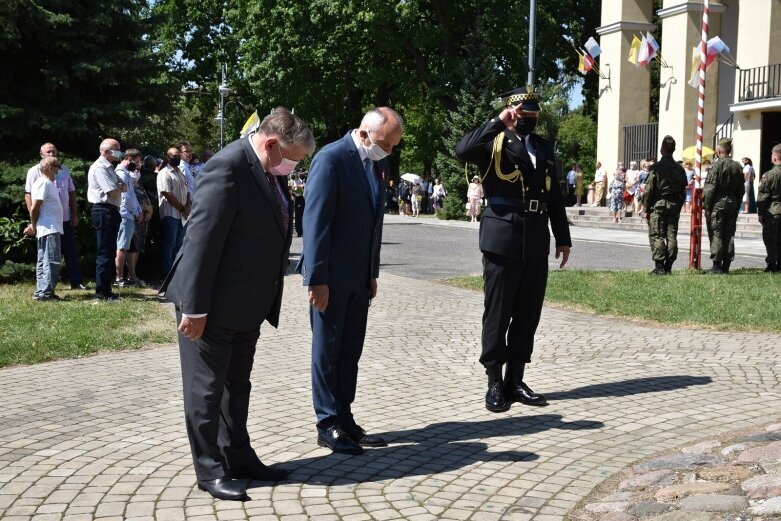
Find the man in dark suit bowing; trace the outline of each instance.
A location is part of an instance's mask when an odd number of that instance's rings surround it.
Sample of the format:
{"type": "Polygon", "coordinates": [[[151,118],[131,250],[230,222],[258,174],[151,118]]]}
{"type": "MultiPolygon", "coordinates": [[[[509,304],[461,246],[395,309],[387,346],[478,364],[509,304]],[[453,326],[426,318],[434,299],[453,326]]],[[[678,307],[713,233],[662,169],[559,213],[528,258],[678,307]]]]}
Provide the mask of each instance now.
{"type": "Polygon", "coordinates": [[[367,434],[355,421],[351,409],[355,396],[359,360],[362,352],[370,300],[376,296],[384,207],[384,189],[387,173],[387,157],[400,142],[402,134],[402,119],[393,109],[381,107],[366,113],[358,129],[350,131],[341,139],[324,147],[313,159],[306,185],[306,204],[303,221],[305,231],[302,256],[297,268],[309,289],[310,317],[312,332],[312,380],[314,408],[317,416],[318,444],[339,453],[360,454],[363,446],[385,446],[386,442],[381,437],[367,434]]]}
{"type": "Polygon", "coordinates": [[[550,241],[549,222],[555,238],[556,258],[562,257],[560,267],[564,267],[569,257],[571,243],[564,202],[555,170],[555,160],[550,142],[533,133],[539,111],[539,97],[529,85],[501,95],[505,108],[499,115],[467,134],[455,147],[458,159],[477,165],[483,178],[483,186],[488,203],[480,224],[479,246],[483,254],[485,301],[483,321],[481,364],[485,367],[489,380],[484,404],[490,412],[508,411],[512,402],[538,406],[547,404],[545,397],[532,391],[524,381],[525,367],[531,360],[535,332],[540,319],[547,281],[550,241]],[[502,367],[506,362],[507,368],[503,382],[502,367]]]}
{"type": "Polygon", "coordinates": [[[209,161],[199,176],[199,184],[184,244],[161,290],[176,307],[183,383],[185,417],[198,486],[220,500],[246,500],[246,483],[238,480],[278,481],[285,478],[289,472],[265,466],[252,449],[246,425],[251,387],[250,376],[261,323],[266,321],[277,328],[291,238],[292,206],[287,198],[287,176],[301,159],[313,152],[315,143],[307,123],[280,106],[264,119],[256,132],[227,146],[209,161]]]}

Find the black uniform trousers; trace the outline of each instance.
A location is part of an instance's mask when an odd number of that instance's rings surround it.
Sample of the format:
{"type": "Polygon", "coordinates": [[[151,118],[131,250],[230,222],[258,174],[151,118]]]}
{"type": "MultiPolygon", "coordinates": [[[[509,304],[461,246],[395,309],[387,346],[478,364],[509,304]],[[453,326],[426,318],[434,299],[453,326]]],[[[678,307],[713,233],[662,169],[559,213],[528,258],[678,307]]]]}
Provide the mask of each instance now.
{"type": "Polygon", "coordinates": [[[501,366],[510,360],[522,363],[530,363],[533,349],[534,337],[541,315],[548,274],[548,256],[539,256],[531,260],[519,260],[483,251],[484,285],[485,301],[484,305],[481,364],[488,368],[501,366]]]}
{"type": "MultiPolygon", "coordinates": [[[[180,334],[178,335],[182,373],[185,420],[197,480],[211,480],[228,476],[232,468],[250,466],[260,461],[251,447],[247,427],[247,421],[251,386],[250,379],[256,346],[260,333],[259,327],[244,332],[213,325],[208,320],[202,337],[195,341],[180,334]]],[[[181,322],[181,313],[177,310],[177,324],[181,322]]]]}

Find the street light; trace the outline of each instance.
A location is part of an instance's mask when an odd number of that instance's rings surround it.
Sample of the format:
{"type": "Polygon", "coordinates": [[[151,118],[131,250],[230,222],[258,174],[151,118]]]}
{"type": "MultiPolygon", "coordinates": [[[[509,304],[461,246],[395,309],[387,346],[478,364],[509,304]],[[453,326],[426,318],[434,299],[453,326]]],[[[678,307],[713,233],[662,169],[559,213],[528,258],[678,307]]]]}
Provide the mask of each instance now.
{"type": "Polygon", "coordinates": [[[219,123],[220,127],[220,138],[219,149],[223,148],[224,142],[224,120],[225,98],[229,96],[230,90],[226,82],[227,65],[223,64],[221,67],[221,83],[218,88],[220,98],[219,103],[219,108],[217,116],[215,117],[215,121],[219,123]]]}

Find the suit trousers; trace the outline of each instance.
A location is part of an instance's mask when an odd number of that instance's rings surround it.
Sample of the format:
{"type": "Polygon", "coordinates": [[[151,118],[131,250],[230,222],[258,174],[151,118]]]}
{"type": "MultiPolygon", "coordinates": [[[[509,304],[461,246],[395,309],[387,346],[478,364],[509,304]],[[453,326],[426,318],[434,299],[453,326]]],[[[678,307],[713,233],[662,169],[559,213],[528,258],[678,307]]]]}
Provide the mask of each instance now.
{"type": "MultiPolygon", "coordinates": [[[[260,333],[259,327],[244,331],[229,329],[212,324],[208,320],[202,337],[194,341],[178,334],[179,342],[186,426],[197,480],[209,480],[228,476],[232,468],[254,465],[259,460],[251,447],[247,427],[247,421],[251,386],[250,379],[256,346],[260,333]]],[[[181,312],[177,310],[177,325],[181,320],[181,312]]]]}
{"type": "Polygon", "coordinates": [[[325,311],[321,312],[310,306],[310,319],[312,331],[312,389],[313,403],[317,418],[317,427],[321,432],[335,426],[348,429],[356,425],[351,410],[351,405],[355,399],[358,370],[358,363],[362,353],[366,329],[369,303],[369,288],[364,291],[353,292],[330,289],[328,305],[325,311]]]}
{"type": "Polygon", "coordinates": [[[479,361],[487,368],[494,366],[501,366],[510,360],[522,363],[530,363],[533,349],[534,337],[541,315],[548,273],[548,258],[544,256],[531,260],[519,260],[483,251],[484,283],[484,307],[482,341],[482,353],[479,361]]]}
{"type": "Polygon", "coordinates": [[[63,233],[61,239],[61,246],[62,254],[65,260],[65,267],[64,271],[69,280],[72,287],[78,287],[83,281],[81,271],[79,254],[75,239],[75,230],[68,220],[63,223],[63,233]]]}
{"type": "Polygon", "coordinates": [[[117,239],[121,217],[117,207],[107,203],[95,203],[92,208],[92,219],[96,232],[97,249],[96,254],[96,297],[109,297],[112,293],[112,284],[115,279],[115,260],[117,239]]]}

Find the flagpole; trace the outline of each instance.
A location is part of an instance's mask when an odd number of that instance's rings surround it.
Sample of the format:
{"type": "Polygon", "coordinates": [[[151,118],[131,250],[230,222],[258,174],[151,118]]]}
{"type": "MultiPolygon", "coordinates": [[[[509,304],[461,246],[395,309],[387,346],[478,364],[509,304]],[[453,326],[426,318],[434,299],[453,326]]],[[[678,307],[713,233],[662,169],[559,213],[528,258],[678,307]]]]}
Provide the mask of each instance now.
{"type": "MultiPolygon", "coordinates": [[[[705,91],[707,52],[709,6],[710,0],[703,0],[702,33],[700,51],[699,82],[698,93],[698,115],[696,141],[695,175],[699,185],[701,177],[703,132],[705,105],[705,91]]],[[[689,268],[701,269],[702,217],[702,187],[693,189],[691,217],[690,251],[689,268]]]]}
{"type": "Polygon", "coordinates": [[[529,29],[529,47],[528,66],[527,85],[534,85],[536,64],[535,66],[535,56],[536,50],[535,46],[536,38],[536,0],[530,0],[529,29]]]}

